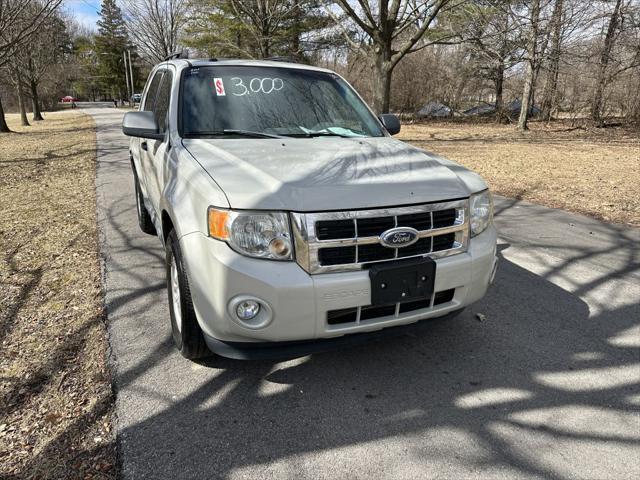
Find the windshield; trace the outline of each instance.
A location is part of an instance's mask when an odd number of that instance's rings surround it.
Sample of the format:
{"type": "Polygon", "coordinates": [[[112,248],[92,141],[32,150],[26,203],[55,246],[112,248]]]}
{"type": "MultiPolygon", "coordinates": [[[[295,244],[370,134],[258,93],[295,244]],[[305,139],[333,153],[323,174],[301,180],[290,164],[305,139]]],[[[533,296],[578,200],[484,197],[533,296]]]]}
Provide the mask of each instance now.
{"type": "Polygon", "coordinates": [[[351,88],[341,78],[334,74],[300,69],[240,66],[219,66],[215,67],[193,67],[184,73],[182,88],[182,131],[184,137],[235,135],[242,134],[249,137],[251,133],[260,135],[309,137],[313,136],[380,137],[383,133],[376,119],[351,88]]]}

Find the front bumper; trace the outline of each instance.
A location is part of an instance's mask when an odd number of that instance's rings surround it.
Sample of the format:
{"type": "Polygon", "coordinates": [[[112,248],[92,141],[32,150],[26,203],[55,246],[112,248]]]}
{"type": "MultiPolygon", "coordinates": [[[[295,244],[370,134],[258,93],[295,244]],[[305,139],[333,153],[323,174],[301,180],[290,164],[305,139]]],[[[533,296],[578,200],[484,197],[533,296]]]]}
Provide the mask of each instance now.
{"type": "Polygon", "coordinates": [[[445,303],[419,310],[367,320],[357,324],[349,323],[331,325],[327,320],[327,311],[370,305],[370,282],[367,270],[310,275],[294,262],[267,261],[243,256],[230,249],[226,244],[197,233],[188,234],[180,239],[195,311],[202,330],[212,345],[218,341],[232,343],[294,342],[333,338],[414,323],[423,319],[440,317],[459,310],[483,297],[495,273],[497,234],[492,224],[486,231],[470,240],[467,252],[438,259],[435,282],[435,293],[455,289],[453,297],[445,303]],[[242,295],[253,296],[268,304],[273,314],[272,321],[262,328],[253,329],[243,325],[229,313],[229,300],[242,295]]]}

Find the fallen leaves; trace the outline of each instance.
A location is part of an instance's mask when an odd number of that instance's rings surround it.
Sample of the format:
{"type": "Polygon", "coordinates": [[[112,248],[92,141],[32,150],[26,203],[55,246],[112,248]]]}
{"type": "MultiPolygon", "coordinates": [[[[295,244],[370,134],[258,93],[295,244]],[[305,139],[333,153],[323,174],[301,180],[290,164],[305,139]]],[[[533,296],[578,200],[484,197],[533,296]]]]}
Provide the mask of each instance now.
{"type": "Polygon", "coordinates": [[[113,401],[107,364],[107,343],[103,315],[95,204],[95,127],[91,118],[79,112],[47,113],[46,120],[25,129],[16,125],[15,116],[8,115],[10,126],[19,133],[0,135],[0,198],[5,199],[0,210],[0,412],[0,477],[44,479],[92,478],[111,479],[115,477],[115,442],[111,426],[113,401]]]}

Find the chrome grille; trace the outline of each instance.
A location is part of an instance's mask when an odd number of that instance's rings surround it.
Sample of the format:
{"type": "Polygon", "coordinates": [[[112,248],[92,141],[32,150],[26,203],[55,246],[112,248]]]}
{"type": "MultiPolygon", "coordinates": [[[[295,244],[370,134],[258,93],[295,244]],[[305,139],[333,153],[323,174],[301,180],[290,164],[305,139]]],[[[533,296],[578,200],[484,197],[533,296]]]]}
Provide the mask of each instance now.
{"type": "Polygon", "coordinates": [[[359,270],[369,263],[429,255],[432,259],[466,252],[468,243],[468,200],[457,200],[453,201],[404,207],[334,212],[300,213],[291,213],[297,261],[308,273],[320,273],[359,270]],[[399,248],[387,248],[380,243],[380,234],[393,227],[412,227],[419,231],[419,240],[411,245],[399,248]]]}

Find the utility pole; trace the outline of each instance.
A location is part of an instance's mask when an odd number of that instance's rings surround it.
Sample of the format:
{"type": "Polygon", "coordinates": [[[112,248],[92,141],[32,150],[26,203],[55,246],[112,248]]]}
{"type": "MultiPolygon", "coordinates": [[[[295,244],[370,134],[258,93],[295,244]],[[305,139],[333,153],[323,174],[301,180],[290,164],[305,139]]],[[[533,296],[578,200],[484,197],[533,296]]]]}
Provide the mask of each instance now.
{"type": "Polygon", "coordinates": [[[131,95],[133,96],[134,92],[135,94],[134,85],[134,81],[132,67],[131,59],[130,50],[127,50],[129,63],[129,76],[131,84],[131,95]]]}
{"type": "Polygon", "coordinates": [[[132,93],[130,92],[130,88],[129,75],[127,65],[127,56],[126,51],[123,51],[124,62],[125,76],[126,83],[127,97],[127,103],[131,103],[132,93]]]}

